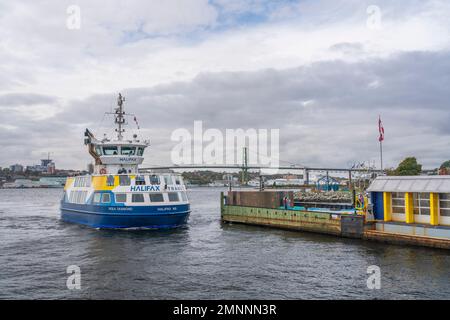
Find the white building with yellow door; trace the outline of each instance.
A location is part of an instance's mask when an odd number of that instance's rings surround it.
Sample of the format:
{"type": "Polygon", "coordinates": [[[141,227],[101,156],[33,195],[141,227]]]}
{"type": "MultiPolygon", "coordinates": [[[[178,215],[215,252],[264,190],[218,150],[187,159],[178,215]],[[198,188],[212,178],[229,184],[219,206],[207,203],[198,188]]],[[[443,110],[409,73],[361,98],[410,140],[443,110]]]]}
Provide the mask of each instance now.
{"type": "Polygon", "coordinates": [[[375,179],[367,190],[370,194],[375,220],[382,222],[377,226],[377,230],[381,228],[385,231],[415,235],[445,238],[450,238],[450,176],[380,176],[375,179]]]}

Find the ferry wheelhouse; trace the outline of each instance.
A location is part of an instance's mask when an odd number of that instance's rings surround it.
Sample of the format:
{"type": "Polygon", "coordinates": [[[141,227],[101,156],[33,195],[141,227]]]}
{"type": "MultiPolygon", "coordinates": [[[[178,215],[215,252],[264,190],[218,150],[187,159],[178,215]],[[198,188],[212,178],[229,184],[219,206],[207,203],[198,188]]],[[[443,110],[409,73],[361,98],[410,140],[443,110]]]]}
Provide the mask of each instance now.
{"type": "Polygon", "coordinates": [[[126,140],[123,135],[126,122],[126,116],[133,116],[124,112],[123,103],[125,99],[119,94],[117,107],[113,113],[116,125],[117,139],[111,140],[105,137],[101,140],[97,140],[87,128],[85,134],[85,144],[95,161],[93,173],[89,175],[72,177],[67,178],[61,203],[61,216],[64,221],[82,224],[97,228],[147,228],[151,229],[174,228],[186,224],[190,211],[190,207],[182,177],[172,172],[139,172],[139,166],[144,160],[144,151],[149,145],[149,141],[140,141],[135,134],[131,140],[126,140]]]}

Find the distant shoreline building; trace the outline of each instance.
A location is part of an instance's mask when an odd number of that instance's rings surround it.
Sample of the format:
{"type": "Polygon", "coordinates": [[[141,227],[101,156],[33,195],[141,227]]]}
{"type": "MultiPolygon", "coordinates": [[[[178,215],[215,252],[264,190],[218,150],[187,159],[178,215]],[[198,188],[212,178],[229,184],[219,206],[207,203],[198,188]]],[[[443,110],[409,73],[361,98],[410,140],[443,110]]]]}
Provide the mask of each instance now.
{"type": "Polygon", "coordinates": [[[24,168],[22,165],[18,164],[14,164],[9,167],[11,172],[16,173],[22,173],[24,168]]]}
{"type": "Polygon", "coordinates": [[[54,163],[53,160],[49,159],[41,159],[41,164],[29,166],[26,167],[26,171],[35,172],[46,173],[51,174],[55,174],[56,172],[56,168],[55,161],[54,163]]]}

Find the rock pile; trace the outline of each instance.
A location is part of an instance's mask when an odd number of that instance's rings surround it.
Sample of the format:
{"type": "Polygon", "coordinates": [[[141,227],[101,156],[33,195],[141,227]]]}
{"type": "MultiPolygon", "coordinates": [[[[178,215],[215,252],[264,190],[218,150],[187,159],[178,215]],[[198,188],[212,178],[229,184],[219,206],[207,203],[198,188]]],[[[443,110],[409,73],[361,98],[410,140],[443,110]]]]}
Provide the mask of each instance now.
{"type": "Polygon", "coordinates": [[[341,192],[337,191],[335,192],[296,192],[294,196],[296,200],[305,202],[338,203],[352,203],[352,194],[349,192],[341,192]]]}

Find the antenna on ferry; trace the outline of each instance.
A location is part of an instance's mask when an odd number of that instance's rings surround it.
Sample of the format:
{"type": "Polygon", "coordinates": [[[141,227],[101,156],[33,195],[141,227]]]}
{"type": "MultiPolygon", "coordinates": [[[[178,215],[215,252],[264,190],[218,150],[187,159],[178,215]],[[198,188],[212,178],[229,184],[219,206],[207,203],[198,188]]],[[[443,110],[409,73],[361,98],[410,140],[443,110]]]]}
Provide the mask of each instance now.
{"type": "Polygon", "coordinates": [[[118,98],[117,102],[118,108],[115,109],[115,122],[118,126],[119,127],[115,130],[118,134],[118,140],[121,141],[123,137],[122,133],[125,131],[122,127],[124,125],[125,121],[124,115],[125,113],[123,110],[123,102],[125,101],[125,97],[123,97],[120,92],[118,98]]]}

